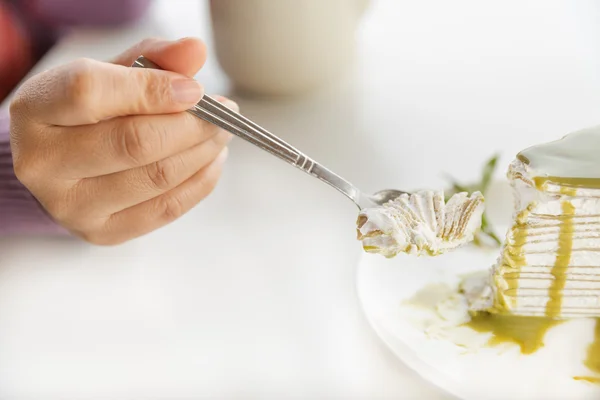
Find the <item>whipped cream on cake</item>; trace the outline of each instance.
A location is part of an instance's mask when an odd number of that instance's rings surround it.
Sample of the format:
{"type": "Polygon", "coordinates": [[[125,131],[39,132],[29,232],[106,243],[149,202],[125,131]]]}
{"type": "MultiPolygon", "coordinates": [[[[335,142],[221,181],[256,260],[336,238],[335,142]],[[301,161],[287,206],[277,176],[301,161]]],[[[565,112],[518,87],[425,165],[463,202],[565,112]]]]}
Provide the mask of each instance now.
{"type": "Polygon", "coordinates": [[[515,207],[512,226],[508,232],[501,254],[485,284],[470,289],[464,288],[472,310],[485,310],[493,313],[526,316],[541,316],[554,319],[600,316],[600,127],[573,133],[557,141],[531,147],[521,152],[509,167],[508,177],[513,188],[515,207]]]}
{"type": "Polygon", "coordinates": [[[483,196],[478,191],[470,195],[466,193],[458,193],[452,196],[446,204],[443,191],[420,191],[412,194],[405,194],[381,206],[361,210],[357,223],[357,236],[362,242],[364,250],[368,252],[381,254],[387,257],[393,257],[399,253],[438,255],[461,246],[473,240],[475,234],[480,227],[484,205],[483,196]]]}

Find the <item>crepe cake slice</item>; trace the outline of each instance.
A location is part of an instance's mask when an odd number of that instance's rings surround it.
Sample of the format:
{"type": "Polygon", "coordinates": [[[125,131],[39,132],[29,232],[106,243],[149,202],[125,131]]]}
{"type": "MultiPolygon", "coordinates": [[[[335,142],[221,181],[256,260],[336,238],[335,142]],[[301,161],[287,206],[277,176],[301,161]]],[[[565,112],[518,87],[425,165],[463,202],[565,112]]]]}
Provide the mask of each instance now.
{"type": "Polygon", "coordinates": [[[531,147],[521,152],[509,167],[508,177],[513,189],[515,207],[512,226],[507,233],[505,243],[489,278],[489,286],[479,298],[471,293],[471,298],[478,301],[471,309],[484,309],[493,313],[529,316],[540,316],[556,319],[600,316],[600,126],[572,133],[559,140],[531,147]],[[489,301],[482,301],[482,297],[487,297],[489,301]]]}

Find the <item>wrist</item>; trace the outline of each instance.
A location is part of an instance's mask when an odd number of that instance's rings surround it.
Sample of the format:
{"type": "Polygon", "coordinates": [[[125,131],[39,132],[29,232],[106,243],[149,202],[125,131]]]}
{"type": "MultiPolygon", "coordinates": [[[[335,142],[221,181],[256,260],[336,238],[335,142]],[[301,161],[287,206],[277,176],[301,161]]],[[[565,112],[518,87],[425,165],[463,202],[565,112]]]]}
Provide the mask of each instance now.
{"type": "Polygon", "coordinates": [[[12,156],[8,136],[8,119],[0,116],[0,235],[25,234],[68,234],[66,230],[55,223],[27,188],[21,184],[15,175],[12,163],[12,156]]]}

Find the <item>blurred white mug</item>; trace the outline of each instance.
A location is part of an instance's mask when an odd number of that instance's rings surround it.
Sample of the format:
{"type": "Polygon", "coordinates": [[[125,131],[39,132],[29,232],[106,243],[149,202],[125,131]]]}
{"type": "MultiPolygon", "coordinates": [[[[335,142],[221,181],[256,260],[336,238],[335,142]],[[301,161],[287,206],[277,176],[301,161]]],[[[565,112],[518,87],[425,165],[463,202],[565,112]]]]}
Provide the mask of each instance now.
{"type": "Polygon", "coordinates": [[[341,74],[351,62],[354,54],[356,27],[370,0],[210,0],[210,6],[216,52],[219,63],[238,91],[258,95],[296,95],[311,90],[341,74]]]}

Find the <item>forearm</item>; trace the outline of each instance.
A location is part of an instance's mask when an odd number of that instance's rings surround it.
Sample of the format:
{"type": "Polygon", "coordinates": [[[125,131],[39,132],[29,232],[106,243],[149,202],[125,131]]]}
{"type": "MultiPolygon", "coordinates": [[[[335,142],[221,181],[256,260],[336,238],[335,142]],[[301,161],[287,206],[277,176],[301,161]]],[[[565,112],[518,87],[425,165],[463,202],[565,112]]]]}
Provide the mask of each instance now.
{"type": "Polygon", "coordinates": [[[0,118],[0,235],[23,234],[68,234],[65,230],[58,226],[45,212],[30,192],[19,182],[14,173],[9,142],[9,123],[7,115],[1,113],[0,118]]]}

